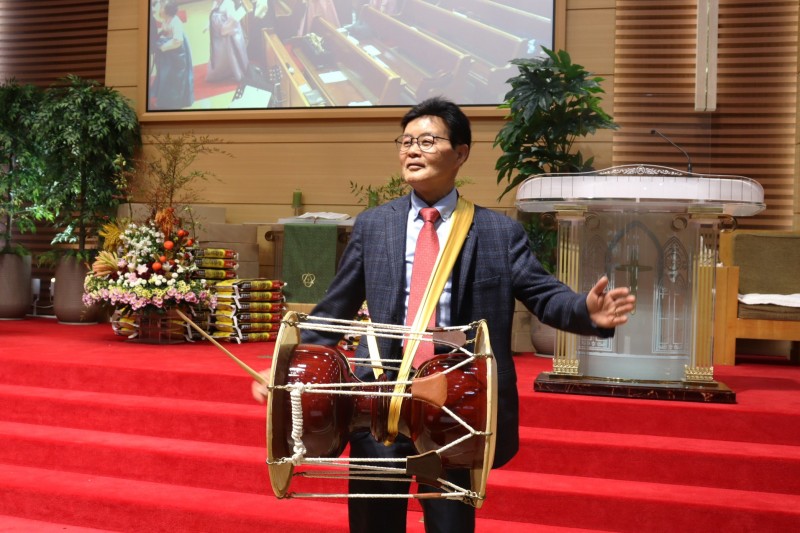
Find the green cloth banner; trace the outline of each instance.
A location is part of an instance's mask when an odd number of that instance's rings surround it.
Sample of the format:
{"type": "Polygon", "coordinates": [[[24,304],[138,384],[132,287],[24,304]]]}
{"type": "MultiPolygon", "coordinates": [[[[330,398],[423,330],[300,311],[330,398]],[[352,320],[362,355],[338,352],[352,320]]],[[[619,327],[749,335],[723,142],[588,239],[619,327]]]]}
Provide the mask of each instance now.
{"type": "Polygon", "coordinates": [[[282,289],[288,303],[317,303],[326,292],[335,274],[338,233],[337,224],[318,224],[302,223],[284,225],[284,238],[282,279],[287,285],[282,289]]]}

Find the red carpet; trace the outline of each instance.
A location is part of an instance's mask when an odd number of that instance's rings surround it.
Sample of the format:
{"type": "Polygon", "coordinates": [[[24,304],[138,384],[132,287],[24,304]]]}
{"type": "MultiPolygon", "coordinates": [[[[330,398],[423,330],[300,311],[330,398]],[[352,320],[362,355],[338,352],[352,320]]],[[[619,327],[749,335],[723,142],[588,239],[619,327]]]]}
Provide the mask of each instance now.
{"type": "Polygon", "coordinates": [[[208,69],[208,63],[202,63],[204,64],[194,65],[193,69],[194,89],[194,100],[198,101],[237,90],[239,82],[210,82],[206,81],[206,76],[208,69]]]}
{"type": "Polygon", "coordinates": [[[208,63],[202,63],[204,64],[194,65],[193,71],[194,81],[194,96],[196,101],[215,96],[236,90],[238,86],[238,82],[210,82],[206,81],[206,76],[208,69],[208,63]]]}
{"type": "MultiPolygon", "coordinates": [[[[265,461],[265,411],[250,398],[250,378],[215,348],[207,343],[161,346],[133,344],[113,335],[108,325],[64,326],[44,318],[0,323],[0,531],[165,532],[347,531],[344,500],[278,500],[272,496],[265,461]]],[[[486,503],[478,513],[478,532],[671,531],[791,531],[800,528],[800,367],[749,363],[717,369],[717,378],[736,392],[738,404],[730,405],[620,399],[532,392],[533,379],[549,367],[550,361],[528,355],[516,357],[521,395],[522,451],[507,467],[491,472],[486,503]]],[[[268,367],[272,344],[229,345],[232,352],[258,370],[268,367]]],[[[415,503],[409,517],[409,531],[423,531],[415,503]]]]}

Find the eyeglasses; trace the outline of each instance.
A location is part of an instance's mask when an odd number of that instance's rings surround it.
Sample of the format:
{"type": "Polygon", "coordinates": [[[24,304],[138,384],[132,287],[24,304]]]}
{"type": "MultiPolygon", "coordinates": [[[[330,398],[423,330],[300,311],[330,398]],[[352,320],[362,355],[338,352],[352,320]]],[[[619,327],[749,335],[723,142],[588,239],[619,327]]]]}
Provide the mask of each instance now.
{"type": "Polygon", "coordinates": [[[404,153],[409,151],[415,142],[416,142],[421,151],[428,153],[433,152],[434,150],[437,139],[450,140],[450,139],[430,134],[423,134],[418,137],[414,137],[410,135],[402,135],[397,138],[395,142],[400,152],[404,153]]]}

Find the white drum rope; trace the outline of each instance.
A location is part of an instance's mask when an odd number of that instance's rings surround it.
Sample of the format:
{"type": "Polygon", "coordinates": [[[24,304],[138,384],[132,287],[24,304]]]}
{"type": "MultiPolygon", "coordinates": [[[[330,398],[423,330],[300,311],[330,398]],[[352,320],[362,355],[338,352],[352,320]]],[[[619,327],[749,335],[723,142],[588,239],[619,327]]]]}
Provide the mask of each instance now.
{"type": "Polygon", "coordinates": [[[294,442],[293,453],[291,461],[295,466],[302,464],[304,460],[306,451],[302,438],[304,432],[303,427],[303,412],[302,403],[303,385],[299,384],[290,391],[292,421],[292,427],[291,436],[294,442]]]}

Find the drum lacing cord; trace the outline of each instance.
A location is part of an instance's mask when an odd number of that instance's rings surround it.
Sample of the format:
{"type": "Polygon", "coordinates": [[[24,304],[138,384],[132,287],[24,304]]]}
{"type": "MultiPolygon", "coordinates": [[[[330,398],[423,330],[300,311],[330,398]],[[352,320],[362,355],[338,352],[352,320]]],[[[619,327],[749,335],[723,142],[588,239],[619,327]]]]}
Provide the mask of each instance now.
{"type": "MultiPolygon", "coordinates": [[[[348,472],[312,471],[295,472],[294,476],[315,479],[335,479],[408,483],[411,479],[404,468],[375,466],[360,463],[390,462],[394,463],[406,461],[405,459],[387,458],[309,458],[306,464],[324,464],[330,468],[337,467],[350,470],[348,472]],[[358,461],[358,463],[347,463],[350,461],[358,461]]],[[[465,501],[482,499],[478,493],[464,488],[445,479],[438,478],[442,491],[440,498],[461,500],[465,501]]],[[[311,497],[342,498],[405,498],[410,499],[419,497],[419,494],[333,494],[293,493],[292,497],[307,498],[311,497]]]]}
{"type": "Polygon", "coordinates": [[[450,448],[454,447],[467,440],[474,437],[483,437],[491,435],[491,432],[479,431],[470,426],[470,425],[450,409],[446,406],[442,406],[441,410],[445,412],[453,418],[457,422],[467,430],[466,434],[441,447],[436,452],[440,454],[450,448]]]}
{"type": "MultiPolygon", "coordinates": [[[[374,334],[379,337],[404,340],[415,339],[433,341],[433,332],[427,331],[414,331],[410,326],[387,324],[377,324],[370,322],[358,321],[299,314],[300,321],[285,322],[301,329],[305,329],[345,334],[360,335],[374,334]],[[327,325],[320,322],[327,322],[327,325]]],[[[475,328],[478,323],[473,323],[465,325],[438,328],[443,331],[460,331],[465,332],[475,328]]],[[[449,345],[447,342],[437,341],[437,342],[449,345]]]]}
{"type": "MultiPolygon", "coordinates": [[[[296,472],[294,476],[315,479],[334,479],[407,483],[412,480],[402,468],[377,467],[357,464],[349,464],[349,472],[344,473],[319,471],[310,471],[296,472]],[[364,473],[352,472],[359,469],[364,473]],[[402,474],[397,477],[393,474],[402,474]]],[[[467,502],[482,499],[478,493],[464,488],[443,478],[436,479],[441,485],[442,492],[439,498],[461,500],[467,502]]],[[[352,493],[344,494],[335,494],[293,493],[291,497],[307,498],[311,497],[340,498],[388,498],[393,499],[402,498],[411,499],[419,497],[419,493],[399,494],[356,494],[352,493]]],[[[380,458],[379,461],[386,461],[397,462],[398,458],[380,458]]],[[[367,462],[367,458],[357,458],[358,462],[367,462]]],[[[346,469],[346,465],[336,465],[346,469]]]]}
{"type": "Polygon", "coordinates": [[[296,466],[302,464],[305,458],[306,449],[302,440],[303,432],[303,419],[302,396],[305,386],[301,383],[294,385],[290,393],[292,417],[292,427],[291,436],[294,442],[293,453],[291,460],[292,464],[296,466]]]}
{"type": "Polygon", "coordinates": [[[413,381],[385,381],[387,382],[374,383],[370,382],[366,385],[370,390],[359,391],[346,389],[364,388],[364,383],[300,383],[300,382],[284,385],[270,387],[270,390],[288,390],[292,395],[292,400],[294,400],[294,394],[298,387],[302,385],[302,390],[300,394],[307,393],[312,394],[333,394],[359,396],[399,396],[405,398],[410,398],[413,396],[409,393],[382,392],[378,390],[372,390],[373,386],[375,389],[392,387],[395,385],[411,385],[413,381]]]}

